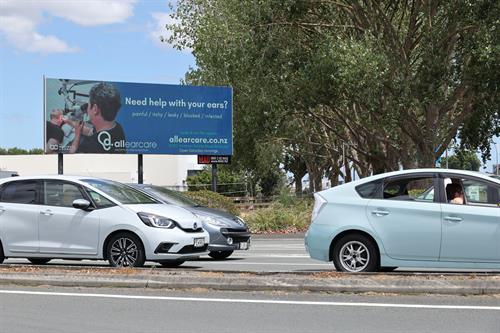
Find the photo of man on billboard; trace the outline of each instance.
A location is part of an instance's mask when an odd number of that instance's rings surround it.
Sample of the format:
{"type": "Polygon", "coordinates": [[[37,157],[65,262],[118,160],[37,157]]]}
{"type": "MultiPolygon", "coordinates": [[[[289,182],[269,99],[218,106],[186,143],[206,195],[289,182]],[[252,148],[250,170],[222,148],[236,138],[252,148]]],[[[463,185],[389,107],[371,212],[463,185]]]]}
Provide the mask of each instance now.
{"type": "Polygon", "coordinates": [[[52,108],[47,117],[45,132],[46,136],[45,153],[126,153],[125,142],[126,138],[123,127],[115,120],[121,107],[121,94],[117,87],[111,83],[90,81],[58,80],[60,86],[57,88],[52,86],[51,90],[57,94],[50,94],[50,104],[52,108]],[[64,107],[60,108],[60,103],[64,103],[64,107]]]}
{"type": "Polygon", "coordinates": [[[127,153],[123,144],[126,139],[122,126],[115,120],[121,106],[120,95],[119,91],[113,84],[102,82],[95,85],[90,89],[86,112],[92,126],[93,130],[88,130],[89,124],[82,121],[75,124],[75,136],[70,149],[70,153],[127,153]]]}

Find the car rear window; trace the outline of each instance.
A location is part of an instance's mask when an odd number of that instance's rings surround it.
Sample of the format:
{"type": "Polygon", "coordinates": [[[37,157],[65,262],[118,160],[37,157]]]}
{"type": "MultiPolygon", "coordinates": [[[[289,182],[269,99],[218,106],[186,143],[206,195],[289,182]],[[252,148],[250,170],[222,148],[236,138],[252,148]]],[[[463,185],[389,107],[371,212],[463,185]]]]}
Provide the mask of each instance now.
{"type": "Polygon", "coordinates": [[[375,198],[379,198],[380,196],[379,192],[380,193],[379,189],[382,183],[382,180],[377,180],[356,186],[355,188],[357,192],[362,198],[366,198],[370,199],[375,198]]]}

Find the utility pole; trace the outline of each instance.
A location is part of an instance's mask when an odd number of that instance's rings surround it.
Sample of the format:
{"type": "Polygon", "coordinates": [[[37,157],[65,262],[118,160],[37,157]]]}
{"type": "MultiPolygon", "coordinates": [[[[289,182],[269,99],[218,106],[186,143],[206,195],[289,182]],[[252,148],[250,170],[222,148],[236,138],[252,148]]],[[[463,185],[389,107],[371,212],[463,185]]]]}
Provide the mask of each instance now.
{"type": "Polygon", "coordinates": [[[495,146],[496,156],[496,166],[495,171],[496,171],[495,173],[498,177],[500,169],[499,160],[499,153],[498,146],[496,142],[494,142],[495,146]]]}
{"type": "Polygon", "coordinates": [[[445,157],[446,159],[446,169],[448,169],[448,150],[449,146],[447,146],[446,149],[445,157]]]}

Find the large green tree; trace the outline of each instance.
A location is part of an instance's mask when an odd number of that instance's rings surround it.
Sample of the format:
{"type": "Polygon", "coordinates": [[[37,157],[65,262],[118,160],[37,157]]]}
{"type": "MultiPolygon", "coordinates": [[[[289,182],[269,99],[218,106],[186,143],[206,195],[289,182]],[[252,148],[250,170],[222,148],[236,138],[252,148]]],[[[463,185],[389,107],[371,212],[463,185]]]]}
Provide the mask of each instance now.
{"type": "Polygon", "coordinates": [[[499,57],[498,32],[499,2],[490,0],[445,2],[416,0],[398,1],[353,0],[345,1],[256,0],[252,1],[220,0],[179,0],[173,17],[177,22],[167,27],[173,34],[169,41],[179,48],[191,48],[198,66],[186,74],[186,83],[230,85],[234,88],[235,161],[238,166],[265,174],[267,169],[284,165],[296,171],[299,178],[304,169],[290,163],[289,155],[299,156],[314,180],[328,174],[332,179],[343,173],[344,179],[349,180],[349,166],[341,156],[346,156],[361,175],[404,167],[432,166],[460,129],[463,144],[481,148],[488,155],[487,143],[492,134],[498,133],[498,61],[499,57]]]}

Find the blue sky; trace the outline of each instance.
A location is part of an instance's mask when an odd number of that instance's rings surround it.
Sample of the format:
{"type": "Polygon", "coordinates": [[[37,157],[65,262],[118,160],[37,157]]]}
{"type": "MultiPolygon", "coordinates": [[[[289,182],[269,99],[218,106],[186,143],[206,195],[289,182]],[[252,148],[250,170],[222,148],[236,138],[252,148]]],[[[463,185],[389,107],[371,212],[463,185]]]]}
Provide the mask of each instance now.
{"type": "Polygon", "coordinates": [[[81,0],[77,1],[59,0],[0,0],[0,84],[0,147],[43,148],[43,77],[116,81],[178,84],[187,70],[195,64],[194,57],[188,52],[175,50],[159,40],[159,35],[166,32],[163,28],[168,18],[168,1],[162,0],[131,1],[127,0],[81,0]]]}
{"type": "MultiPolygon", "coordinates": [[[[0,0],[0,75],[0,147],[43,148],[43,77],[134,82],[177,84],[189,68],[195,65],[194,57],[189,52],[175,50],[159,40],[159,36],[166,33],[164,26],[168,21],[168,0],[0,0]]],[[[496,162],[498,152],[492,146],[492,160],[496,162]]],[[[491,161],[487,165],[488,172],[492,170],[491,161]]],[[[499,150],[500,140],[496,138],[499,150]]]]}

